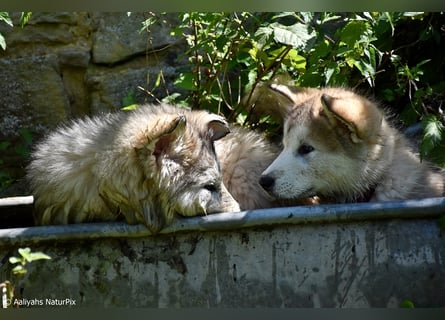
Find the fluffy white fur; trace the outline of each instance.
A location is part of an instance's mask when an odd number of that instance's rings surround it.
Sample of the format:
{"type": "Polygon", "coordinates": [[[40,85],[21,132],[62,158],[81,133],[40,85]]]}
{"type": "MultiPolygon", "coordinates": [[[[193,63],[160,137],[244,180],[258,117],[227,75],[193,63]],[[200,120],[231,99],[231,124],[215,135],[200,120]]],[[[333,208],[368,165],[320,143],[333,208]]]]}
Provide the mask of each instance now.
{"type": "Polygon", "coordinates": [[[36,199],[36,212],[35,216],[37,224],[62,224],[95,221],[112,221],[124,218],[128,223],[144,223],[154,232],[171,223],[176,214],[190,216],[227,211],[240,211],[239,205],[227,191],[223,183],[219,164],[214,149],[214,142],[229,133],[228,124],[222,117],[202,111],[188,111],[168,105],[154,106],[148,105],[128,114],[123,112],[79,120],[58,129],[37,145],[28,168],[28,176],[33,193],[36,199]]]}

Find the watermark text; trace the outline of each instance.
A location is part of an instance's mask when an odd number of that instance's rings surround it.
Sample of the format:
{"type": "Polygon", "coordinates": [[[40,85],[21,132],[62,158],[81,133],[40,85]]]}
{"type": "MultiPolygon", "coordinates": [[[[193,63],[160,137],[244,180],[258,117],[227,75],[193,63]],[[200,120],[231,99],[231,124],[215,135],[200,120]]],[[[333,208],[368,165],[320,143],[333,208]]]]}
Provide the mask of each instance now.
{"type": "Polygon", "coordinates": [[[57,298],[52,298],[40,299],[36,298],[32,299],[20,298],[15,298],[7,301],[8,307],[23,307],[46,306],[50,307],[65,306],[76,306],[76,299],[66,298],[61,299],[57,298]]]}

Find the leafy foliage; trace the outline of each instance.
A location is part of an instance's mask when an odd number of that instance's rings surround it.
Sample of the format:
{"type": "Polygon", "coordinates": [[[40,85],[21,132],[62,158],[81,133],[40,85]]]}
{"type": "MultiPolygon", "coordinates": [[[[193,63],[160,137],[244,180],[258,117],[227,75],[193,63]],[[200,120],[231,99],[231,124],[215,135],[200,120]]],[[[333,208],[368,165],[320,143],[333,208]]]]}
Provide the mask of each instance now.
{"type": "MultiPolygon", "coordinates": [[[[26,247],[27,248],[18,248],[19,257],[13,256],[9,258],[9,262],[13,265],[15,265],[12,270],[12,274],[17,280],[24,276],[27,272],[26,266],[30,263],[35,261],[42,260],[46,260],[51,259],[51,257],[41,252],[32,252],[30,248],[26,247]]],[[[2,303],[1,307],[4,308],[11,307],[11,303],[10,303],[15,295],[15,286],[13,282],[7,280],[1,283],[0,282],[0,287],[2,290],[1,296],[2,303]]]]}
{"type": "MultiPolygon", "coordinates": [[[[6,23],[7,24],[12,27],[13,25],[12,21],[10,18],[8,13],[6,12],[0,12],[0,22],[2,21],[6,23]]],[[[0,46],[4,51],[6,48],[6,43],[5,39],[1,33],[0,36],[0,46]]]]}
{"type": "Polygon", "coordinates": [[[422,120],[422,124],[424,131],[424,135],[421,144],[421,150],[423,156],[432,158],[441,163],[444,164],[444,159],[441,159],[445,153],[445,145],[443,144],[443,140],[445,129],[441,119],[436,115],[427,114],[422,120]]]}
{"type": "MultiPolygon", "coordinates": [[[[250,95],[260,82],[279,77],[291,79],[296,86],[348,86],[366,93],[370,92],[399,115],[406,126],[421,122],[425,131],[420,148],[423,158],[432,159],[441,164],[445,163],[443,117],[440,103],[444,100],[445,78],[443,29],[445,25],[445,15],[440,13],[405,12],[317,13],[306,12],[258,13],[238,12],[226,13],[208,13],[192,12],[180,14],[181,22],[172,29],[172,34],[186,42],[184,56],[191,63],[181,71],[175,82],[179,92],[168,93],[164,99],[195,108],[203,108],[224,114],[229,120],[256,126],[242,102],[248,105],[250,95]]],[[[162,20],[162,15],[152,14],[143,24],[143,29],[149,30],[151,25],[162,20]]],[[[260,121],[268,127],[273,126],[273,121],[265,115],[260,121]]],[[[157,81],[157,88],[163,81],[157,81]]]]}
{"type": "Polygon", "coordinates": [[[13,274],[18,275],[22,275],[26,273],[27,272],[26,267],[27,263],[28,263],[39,260],[46,259],[52,259],[49,256],[41,252],[31,252],[31,249],[28,247],[24,248],[19,248],[18,251],[20,255],[20,257],[16,257],[14,256],[9,258],[9,262],[12,264],[16,264],[16,265],[12,270],[13,274]]]}
{"type": "MultiPolygon", "coordinates": [[[[13,27],[13,22],[11,18],[10,17],[8,12],[0,12],[0,22],[2,21],[9,25],[11,27],[13,27]]],[[[30,18],[32,14],[31,12],[22,12],[20,18],[19,25],[22,27],[27,23],[30,18]]],[[[6,43],[5,39],[1,33],[0,34],[0,47],[4,50],[6,50],[6,43]]]]}

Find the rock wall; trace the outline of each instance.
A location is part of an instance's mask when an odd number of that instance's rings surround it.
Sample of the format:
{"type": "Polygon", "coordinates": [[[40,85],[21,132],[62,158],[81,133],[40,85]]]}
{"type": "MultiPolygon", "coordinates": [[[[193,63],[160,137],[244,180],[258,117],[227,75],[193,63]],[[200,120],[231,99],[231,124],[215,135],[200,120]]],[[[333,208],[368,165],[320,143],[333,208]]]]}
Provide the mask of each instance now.
{"type": "MultiPolygon", "coordinates": [[[[166,95],[166,88],[153,89],[155,81],[161,69],[171,92],[175,91],[171,84],[173,78],[182,63],[178,60],[183,47],[180,41],[170,36],[170,25],[174,25],[178,20],[177,14],[166,14],[164,22],[152,25],[150,33],[141,30],[142,24],[149,16],[143,13],[106,13],[72,12],[42,13],[34,12],[29,21],[23,28],[16,26],[12,28],[6,24],[0,22],[0,32],[6,39],[7,49],[0,51],[0,145],[0,175],[22,176],[24,159],[31,146],[41,135],[67,119],[122,108],[124,97],[131,96],[137,103],[152,102],[154,99],[138,87],[142,87],[160,98],[166,95]]],[[[19,19],[19,14],[10,14],[16,25],[19,19]]]]}

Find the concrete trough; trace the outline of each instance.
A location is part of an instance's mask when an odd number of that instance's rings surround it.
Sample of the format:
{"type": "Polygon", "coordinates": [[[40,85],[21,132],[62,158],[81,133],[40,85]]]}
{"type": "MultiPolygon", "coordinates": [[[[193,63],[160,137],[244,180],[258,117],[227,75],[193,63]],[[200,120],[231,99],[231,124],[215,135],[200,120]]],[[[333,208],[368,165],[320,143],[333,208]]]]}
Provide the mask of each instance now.
{"type": "Polygon", "coordinates": [[[180,219],[157,235],[153,235],[142,225],[128,225],[124,223],[97,223],[60,226],[9,228],[0,230],[0,281],[9,280],[15,283],[17,295],[10,303],[14,306],[51,306],[55,303],[75,306],[177,307],[399,307],[403,301],[410,301],[417,307],[445,307],[445,238],[438,221],[445,212],[445,198],[377,203],[341,204],[267,209],[180,219]],[[53,258],[27,264],[27,274],[18,280],[11,273],[12,265],[8,262],[9,256],[18,256],[17,249],[26,247],[43,252],[53,258]]]}

